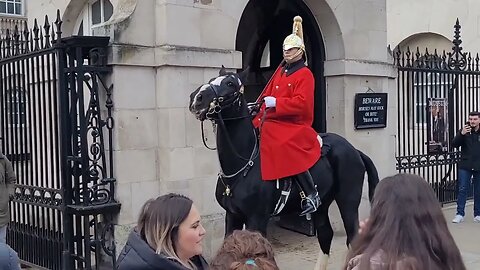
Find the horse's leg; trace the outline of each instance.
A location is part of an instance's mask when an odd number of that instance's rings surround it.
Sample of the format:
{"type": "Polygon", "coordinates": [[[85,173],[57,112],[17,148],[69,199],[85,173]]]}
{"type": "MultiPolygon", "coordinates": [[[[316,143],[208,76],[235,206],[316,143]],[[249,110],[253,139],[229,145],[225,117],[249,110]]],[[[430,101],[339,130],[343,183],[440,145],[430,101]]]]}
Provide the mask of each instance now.
{"type": "Polygon", "coordinates": [[[360,202],[359,200],[347,200],[343,201],[338,199],[337,202],[344,226],[347,236],[346,244],[348,248],[358,230],[358,225],[359,220],[358,215],[358,209],[360,202]]]}
{"type": "Polygon", "coordinates": [[[256,231],[260,232],[265,238],[267,235],[267,227],[269,220],[269,215],[255,215],[253,216],[249,216],[247,219],[246,225],[246,229],[252,231],[256,231]]]}
{"type": "Polygon", "coordinates": [[[334,233],[329,219],[328,212],[329,205],[331,204],[332,200],[328,200],[323,202],[321,206],[313,216],[318,240],[320,246],[320,250],[314,270],[326,270],[327,268],[331,245],[334,233]]]}
{"type": "Polygon", "coordinates": [[[225,236],[227,236],[234,232],[232,231],[239,230],[243,230],[244,220],[241,216],[226,212],[225,223],[225,236]]]}
{"type": "Polygon", "coordinates": [[[362,196],[362,185],[363,183],[364,171],[360,171],[362,172],[358,174],[353,173],[349,176],[344,176],[353,179],[357,179],[357,182],[355,184],[345,188],[345,185],[340,185],[339,190],[335,198],[338,206],[347,236],[346,244],[348,248],[357,233],[358,229],[359,222],[358,217],[358,211],[360,203],[362,196]]]}

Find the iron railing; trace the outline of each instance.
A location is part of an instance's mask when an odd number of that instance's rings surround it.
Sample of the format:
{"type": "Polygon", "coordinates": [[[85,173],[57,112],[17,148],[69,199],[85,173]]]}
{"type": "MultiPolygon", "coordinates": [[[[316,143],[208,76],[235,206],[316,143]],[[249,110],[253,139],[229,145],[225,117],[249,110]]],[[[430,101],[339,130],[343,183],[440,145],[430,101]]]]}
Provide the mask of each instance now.
{"type": "Polygon", "coordinates": [[[460,30],[460,26],[458,19],[454,27],[455,33],[451,52],[429,52],[427,48],[423,54],[418,47],[414,52],[407,47],[406,51],[395,50],[394,55],[394,62],[398,69],[397,88],[398,112],[396,158],[397,162],[396,166],[398,171],[417,174],[425,178],[431,185],[442,203],[454,202],[457,198],[457,166],[460,156],[458,150],[452,147],[451,141],[468,117],[469,111],[478,111],[480,88],[480,58],[478,54],[474,55],[463,52],[460,30]]]}
{"type": "Polygon", "coordinates": [[[52,26],[46,16],[42,28],[35,20],[33,29],[14,27],[13,33],[7,30],[4,39],[0,39],[0,134],[3,151],[12,161],[18,180],[14,199],[11,203],[12,220],[9,226],[8,242],[18,253],[24,263],[44,269],[97,269],[103,264],[115,266],[115,251],[112,218],[119,211],[120,205],[115,199],[115,180],[113,173],[112,143],[114,122],[113,117],[112,86],[105,84],[105,77],[112,71],[106,64],[106,53],[109,37],[62,37],[60,13],[58,11],[56,20],[52,26]]]}

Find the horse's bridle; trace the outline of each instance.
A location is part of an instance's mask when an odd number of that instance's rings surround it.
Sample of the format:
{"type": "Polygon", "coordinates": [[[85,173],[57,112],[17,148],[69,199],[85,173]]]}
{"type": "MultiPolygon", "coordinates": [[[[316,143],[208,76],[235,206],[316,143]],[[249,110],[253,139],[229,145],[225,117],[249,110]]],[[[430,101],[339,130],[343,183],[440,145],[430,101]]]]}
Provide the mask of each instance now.
{"type": "MultiPolygon", "coordinates": [[[[223,118],[222,114],[222,110],[230,107],[237,103],[240,108],[241,104],[241,98],[243,94],[244,85],[240,85],[240,89],[226,96],[219,96],[218,85],[209,84],[209,88],[214,92],[215,97],[210,104],[210,106],[206,114],[206,119],[211,120],[215,128],[215,124],[219,125],[226,135],[228,145],[232,149],[235,156],[247,162],[246,164],[236,172],[232,174],[226,175],[221,167],[219,175],[221,181],[225,188],[225,192],[224,195],[231,196],[231,189],[229,185],[224,183],[224,179],[232,178],[244,171],[244,178],[254,164],[254,160],[259,156],[259,150],[257,136],[255,129],[253,130],[255,141],[255,145],[249,158],[242,157],[235,148],[226,129],[225,121],[242,119],[251,117],[249,113],[245,116],[227,118],[223,118]]],[[[216,148],[209,148],[206,144],[203,127],[203,120],[202,123],[202,139],[205,146],[211,150],[216,150],[216,148]]]]}
{"type": "MultiPolygon", "coordinates": [[[[223,127],[224,125],[223,121],[230,120],[241,119],[249,116],[244,116],[236,118],[223,118],[221,114],[222,110],[232,106],[237,102],[240,108],[240,98],[243,94],[244,85],[241,85],[239,90],[232,93],[226,96],[219,96],[219,92],[218,87],[220,86],[209,83],[209,87],[206,89],[211,89],[214,95],[215,96],[210,104],[205,116],[205,119],[211,121],[215,132],[216,128],[215,124],[218,121],[220,121],[223,127]],[[219,117],[215,117],[216,114],[219,117]]],[[[202,119],[201,124],[202,140],[205,147],[210,150],[216,150],[216,148],[209,147],[206,143],[205,133],[202,119]]],[[[244,159],[239,155],[240,158],[244,159]]]]}
{"type": "Polygon", "coordinates": [[[243,95],[244,91],[244,86],[240,84],[240,88],[239,90],[229,94],[225,96],[219,96],[219,89],[218,91],[219,86],[209,83],[209,87],[206,89],[211,89],[215,97],[214,98],[210,104],[210,105],[206,114],[207,119],[212,120],[214,120],[209,115],[211,116],[215,114],[220,114],[222,110],[229,107],[234,105],[236,103],[239,103],[239,106],[242,105],[238,102],[240,102],[240,97],[243,95]]]}

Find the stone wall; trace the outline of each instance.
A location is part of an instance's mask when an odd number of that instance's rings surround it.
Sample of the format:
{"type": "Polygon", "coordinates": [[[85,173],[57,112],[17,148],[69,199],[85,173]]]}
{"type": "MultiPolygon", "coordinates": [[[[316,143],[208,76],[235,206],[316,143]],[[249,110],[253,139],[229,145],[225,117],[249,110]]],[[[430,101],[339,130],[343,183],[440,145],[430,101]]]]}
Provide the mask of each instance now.
{"type": "Polygon", "coordinates": [[[387,0],[388,36],[388,43],[394,48],[405,39],[413,35],[421,33],[433,33],[438,34],[450,40],[453,40],[453,27],[458,17],[460,21],[463,41],[462,45],[465,51],[480,52],[480,2],[473,0],[460,1],[454,0],[424,0],[420,1],[412,0],[405,0],[401,1],[393,0],[387,0]]]}

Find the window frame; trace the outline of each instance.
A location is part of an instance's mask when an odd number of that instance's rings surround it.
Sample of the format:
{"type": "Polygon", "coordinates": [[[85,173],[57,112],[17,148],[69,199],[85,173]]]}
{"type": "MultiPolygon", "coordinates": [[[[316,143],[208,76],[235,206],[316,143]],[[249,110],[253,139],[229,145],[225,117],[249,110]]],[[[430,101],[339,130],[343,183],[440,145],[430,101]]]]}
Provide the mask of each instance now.
{"type": "Polygon", "coordinates": [[[0,3],[5,3],[6,6],[5,11],[7,12],[0,12],[0,15],[7,16],[21,17],[25,17],[25,1],[23,0],[0,0],[0,3]],[[8,10],[8,5],[9,3],[13,3],[14,5],[14,13],[9,13],[8,10]],[[16,4],[20,4],[20,14],[17,14],[15,13],[16,9],[16,4]]]}
{"type": "Polygon", "coordinates": [[[108,0],[89,0],[85,5],[79,15],[76,23],[74,28],[73,35],[92,35],[92,27],[100,25],[108,21],[111,17],[106,20],[105,15],[105,1],[109,1],[114,8],[112,1],[108,0]],[[100,1],[100,8],[101,22],[93,25],[93,4],[98,1],[100,1]],[[83,22],[83,29],[82,33],[78,32],[82,29],[81,28],[83,22]]]}

